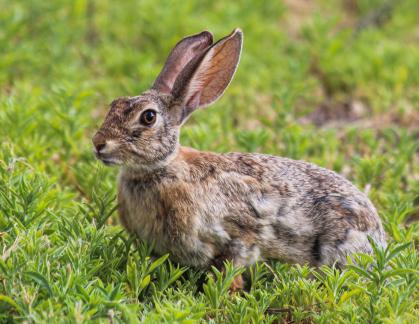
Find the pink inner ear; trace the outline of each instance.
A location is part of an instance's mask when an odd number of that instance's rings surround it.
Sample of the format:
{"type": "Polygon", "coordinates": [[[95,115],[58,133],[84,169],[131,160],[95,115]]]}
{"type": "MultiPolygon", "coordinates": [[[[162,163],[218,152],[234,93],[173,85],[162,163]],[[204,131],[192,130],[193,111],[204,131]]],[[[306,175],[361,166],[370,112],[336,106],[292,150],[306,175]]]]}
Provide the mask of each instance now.
{"type": "Polygon", "coordinates": [[[191,109],[196,109],[198,107],[200,103],[201,91],[198,91],[190,97],[186,103],[185,106],[191,109]]]}
{"type": "Polygon", "coordinates": [[[180,41],[171,52],[161,72],[154,83],[152,88],[164,93],[169,93],[171,92],[175,81],[179,74],[183,69],[193,58],[202,53],[212,44],[212,34],[206,31],[199,34],[187,37],[180,41]]]}
{"type": "MultiPolygon", "coordinates": [[[[183,97],[185,101],[185,105],[192,110],[198,107],[204,107],[210,104],[219,98],[223,93],[229,84],[235,72],[240,58],[242,41],[242,34],[240,30],[235,30],[232,34],[224,38],[215,44],[210,48],[199,62],[198,66],[193,71],[187,82],[178,82],[182,85],[186,85],[183,90],[183,97]]],[[[184,69],[188,70],[190,64],[184,69]]],[[[182,78],[183,71],[179,77],[182,78]]]]}

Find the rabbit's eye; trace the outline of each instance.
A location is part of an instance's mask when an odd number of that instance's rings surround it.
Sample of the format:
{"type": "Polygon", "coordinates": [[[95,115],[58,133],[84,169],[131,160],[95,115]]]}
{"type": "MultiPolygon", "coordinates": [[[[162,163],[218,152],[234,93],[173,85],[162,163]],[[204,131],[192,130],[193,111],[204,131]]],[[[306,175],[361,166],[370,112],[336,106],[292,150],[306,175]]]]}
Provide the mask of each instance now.
{"type": "Polygon", "coordinates": [[[156,112],[153,110],[150,109],[143,112],[140,117],[140,123],[144,125],[149,126],[155,123],[156,119],[156,112]]]}

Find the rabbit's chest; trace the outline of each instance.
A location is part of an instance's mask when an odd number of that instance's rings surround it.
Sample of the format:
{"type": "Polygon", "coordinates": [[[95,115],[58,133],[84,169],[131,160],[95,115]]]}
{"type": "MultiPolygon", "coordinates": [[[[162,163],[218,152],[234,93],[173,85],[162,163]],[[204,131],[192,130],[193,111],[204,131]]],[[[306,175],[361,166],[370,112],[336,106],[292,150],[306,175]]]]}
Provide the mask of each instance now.
{"type": "Polygon", "coordinates": [[[208,233],[219,233],[220,229],[202,222],[198,206],[194,205],[190,195],[190,190],[182,186],[170,187],[149,186],[145,188],[137,185],[133,186],[127,183],[120,183],[119,198],[119,208],[121,221],[127,229],[141,239],[154,244],[155,252],[161,254],[170,253],[173,260],[186,264],[193,265],[201,267],[209,265],[214,256],[217,252],[208,233]]]}
{"type": "Polygon", "coordinates": [[[122,190],[119,192],[120,210],[120,217],[122,222],[126,228],[140,238],[147,241],[155,240],[161,242],[160,238],[163,234],[163,225],[159,218],[160,214],[158,211],[158,207],[155,202],[156,197],[149,191],[142,191],[122,190]]]}

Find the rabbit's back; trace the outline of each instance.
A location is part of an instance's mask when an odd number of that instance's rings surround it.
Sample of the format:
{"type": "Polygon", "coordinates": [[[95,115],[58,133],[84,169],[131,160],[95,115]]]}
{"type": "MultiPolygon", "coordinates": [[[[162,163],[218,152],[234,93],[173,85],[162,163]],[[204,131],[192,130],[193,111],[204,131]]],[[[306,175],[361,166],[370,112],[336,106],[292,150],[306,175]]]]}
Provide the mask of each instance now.
{"type": "Polygon", "coordinates": [[[260,154],[230,153],[226,155],[242,173],[252,175],[263,187],[271,189],[255,202],[255,210],[265,211],[267,206],[273,206],[265,215],[258,215],[269,221],[271,226],[266,226],[262,239],[266,244],[266,249],[263,254],[267,257],[284,259],[283,254],[292,262],[316,264],[331,264],[336,261],[344,263],[347,255],[354,252],[370,252],[371,248],[367,238],[368,234],[380,245],[385,246],[385,236],[380,219],[374,206],[366,196],[351,183],[339,174],[307,162],[260,154]]]}

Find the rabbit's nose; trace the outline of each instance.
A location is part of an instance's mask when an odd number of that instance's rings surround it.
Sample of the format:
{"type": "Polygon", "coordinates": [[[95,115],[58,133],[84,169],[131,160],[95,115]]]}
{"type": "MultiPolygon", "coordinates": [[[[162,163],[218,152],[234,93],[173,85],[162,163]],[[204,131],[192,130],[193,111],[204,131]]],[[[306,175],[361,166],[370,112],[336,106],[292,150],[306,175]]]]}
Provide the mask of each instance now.
{"type": "Polygon", "coordinates": [[[101,150],[105,148],[106,144],[107,143],[99,143],[101,144],[96,144],[95,147],[97,152],[100,153],[101,150]]]}
{"type": "Polygon", "coordinates": [[[106,145],[106,141],[104,137],[97,134],[97,135],[94,136],[92,141],[96,151],[96,153],[100,153],[105,147],[106,145]]]}

